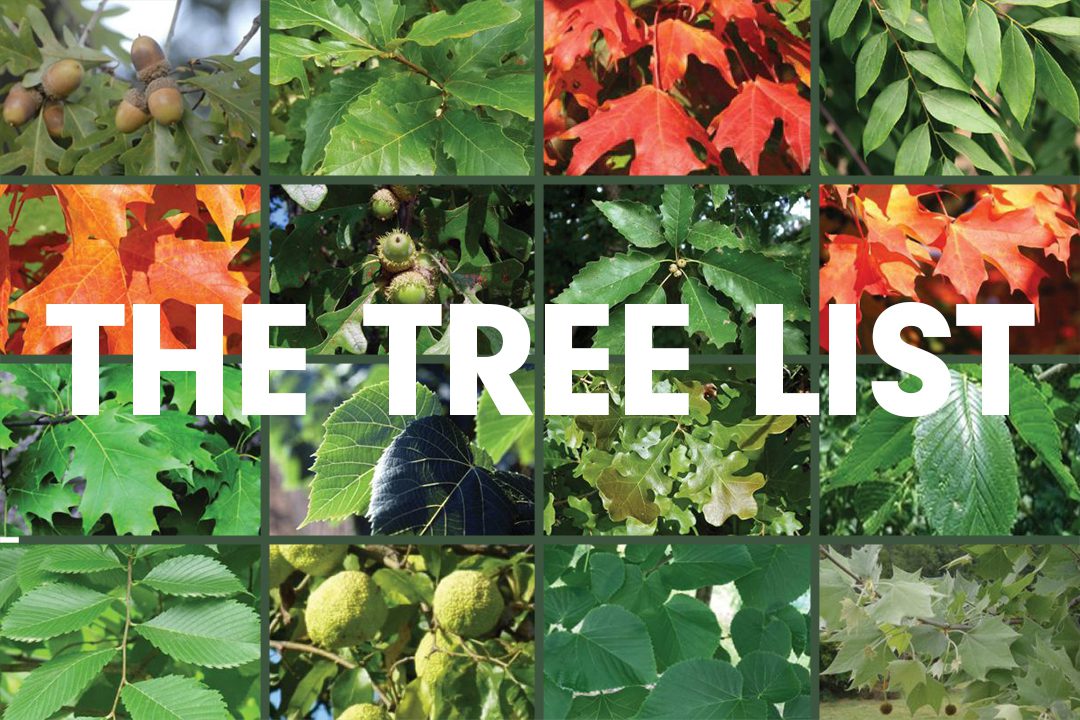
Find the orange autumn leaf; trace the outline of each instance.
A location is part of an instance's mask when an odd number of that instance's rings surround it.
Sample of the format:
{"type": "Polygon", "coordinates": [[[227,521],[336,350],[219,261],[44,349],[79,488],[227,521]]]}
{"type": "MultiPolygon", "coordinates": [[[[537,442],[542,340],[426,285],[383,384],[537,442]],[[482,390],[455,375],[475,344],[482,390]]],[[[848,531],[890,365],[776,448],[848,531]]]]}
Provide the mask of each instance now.
{"type": "Polygon", "coordinates": [[[197,185],[196,190],[196,196],[206,207],[227,243],[232,241],[233,227],[236,220],[243,217],[246,213],[246,206],[243,194],[243,185],[197,185]]]}
{"type": "Polygon", "coordinates": [[[56,185],[55,190],[67,219],[67,227],[73,242],[77,244],[90,238],[107,241],[115,245],[128,231],[127,205],[136,202],[152,203],[151,185],[56,185]]]}
{"type": "Polygon", "coordinates": [[[716,116],[710,126],[716,148],[719,152],[730,147],[740,161],[754,174],[758,174],[759,162],[767,141],[773,132],[775,122],[779,120],[782,125],[782,136],[802,173],[809,169],[810,153],[810,102],[800,95],[795,86],[760,78],[743,84],[734,100],[716,116]]]}

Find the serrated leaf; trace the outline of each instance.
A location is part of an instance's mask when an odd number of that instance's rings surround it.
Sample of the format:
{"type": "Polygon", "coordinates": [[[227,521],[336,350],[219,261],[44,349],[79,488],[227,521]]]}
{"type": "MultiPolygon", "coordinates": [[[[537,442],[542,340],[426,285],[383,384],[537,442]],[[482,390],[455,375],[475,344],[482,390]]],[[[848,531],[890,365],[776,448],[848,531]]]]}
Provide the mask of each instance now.
{"type": "Polygon", "coordinates": [[[193,678],[173,675],[126,684],[120,695],[132,720],[226,720],[231,717],[221,695],[193,678]]]}
{"type": "Polygon", "coordinates": [[[526,156],[526,148],[506,135],[502,127],[494,121],[482,118],[472,112],[452,109],[444,113],[441,119],[443,147],[447,155],[454,159],[458,175],[527,175],[530,171],[530,164],[526,156]]]}
{"type": "Polygon", "coordinates": [[[64,574],[70,574],[93,573],[122,568],[121,564],[111,549],[106,546],[90,545],[55,546],[40,565],[43,570],[64,574]]]}
{"type": "Polygon", "coordinates": [[[677,249],[687,240],[696,202],[694,191],[692,186],[684,184],[664,186],[660,208],[662,224],[665,236],[672,247],[677,249]]]}
{"type": "Polygon", "coordinates": [[[852,445],[834,471],[824,475],[822,491],[826,493],[845,487],[852,486],[871,479],[875,473],[888,470],[907,457],[911,456],[914,419],[894,415],[877,406],[869,415],[853,441],[852,445]]]}
{"type": "Polygon", "coordinates": [[[531,531],[533,520],[532,481],[524,476],[480,467],[473,463],[467,437],[451,420],[441,415],[434,415],[409,422],[382,455],[371,479],[371,498],[367,513],[374,534],[411,533],[421,535],[490,535],[525,534],[531,531]]]}
{"type": "Polygon", "coordinates": [[[220,483],[217,494],[208,505],[201,519],[214,521],[213,535],[217,536],[226,535],[240,536],[257,534],[261,523],[261,478],[258,464],[248,459],[229,454],[221,458],[222,469],[219,475],[220,483]]]}
{"type": "Polygon", "coordinates": [[[228,568],[218,560],[202,555],[186,555],[168,559],[153,568],[140,582],[168,595],[184,597],[221,597],[233,595],[244,591],[244,587],[228,568]]]}
{"type": "Polygon", "coordinates": [[[150,620],[134,626],[135,631],[164,653],[176,660],[211,668],[230,668],[258,660],[260,656],[260,625],[258,616],[251,608],[234,601],[209,600],[170,607],[150,620]]]}
{"type": "Polygon", "coordinates": [[[777,303],[784,305],[784,318],[791,320],[809,320],[809,311],[801,280],[780,262],[760,253],[727,248],[711,251],[699,260],[706,283],[730,298],[746,313],[751,316],[756,315],[756,304],[777,303]]]}
{"type": "Polygon", "coordinates": [[[555,303],[605,303],[612,307],[642,289],[645,284],[659,269],[660,262],[653,256],[634,250],[587,263],[574,277],[567,288],[554,299],[555,303]]]}
{"type": "Polygon", "coordinates": [[[737,235],[731,226],[719,222],[707,220],[703,220],[694,224],[690,229],[687,239],[690,245],[699,250],[706,251],[721,248],[748,249],[745,240],[737,235]]]}
{"type": "Polygon", "coordinates": [[[918,486],[930,526],[937,534],[966,535],[1007,534],[1015,523],[1019,498],[1018,477],[1015,454],[1003,417],[982,415],[982,394],[978,386],[968,377],[954,371],[949,396],[944,405],[934,413],[918,418],[915,423],[913,453],[918,475],[918,486]]]}
{"type": "Polygon", "coordinates": [[[1054,415],[1035,382],[1019,367],[1011,366],[1009,378],[1010,387],[1008,420],[1022,440],[1032,449],[1072,498],[1080,500],[1080,488],[1071,470],[1062,460],[1062,436],[1055,421],[1054,415]]]}
{"type": "Polygon", "coordinates": [[[45,720],[65,706],[73,706],[93,681],[100,676],[101,672],[117,653],[117,648],[109,648],[87,652],[72,652],[49,660],[27,675],[12,698],[4,715],[5,720],[45,720]]]}
{"type": "Polygon", "coordinates": [[[16,640],[29,641],[44,640],[79,629],[91,623],[107,609],[113,598],[91,589],[66,583],[47,583],[31,590],[22,595],[7,612],[2,625],[3,636],[16,640]]]}
{"type": "Polygon", "coordinates": [[[644,248],[651,248],[664,244],[665,240],[661,230],[660,221],[654,209],[639,202],[627,200],[605,201],[593,200],[594,206],[601,211],[614,228],[631,244],[644,248]]]}
{"type": "Polygon", "coordinates": [[[651,683],[656,679],[656,666],[647,628],[642,620],[621,607],[613,605],[603,605],[590,611],[574,631],[555,630],[547,634],[545,641],[545,658],[546,674],[562,687],[583,692],[590,692],[651,683]]]}
{"type": "Polygon", "coordinates": [[[465,38],[482,31],[511,23],[520,17],[520,13],[507,3],[500,0],[475,0],[461,6],[457,12],[451,13],[444,10],[422,17],[415,23],[403,40],[421,45],[430,46],[451,38],[465,38]]]}
{"type": "Polygon", "coordinates": [[[416,416],[389,416],[389,382],[384,382],[364,387],[334,410],[324,424],[325,434],[315,455],[308,513],[301,526],[319,520],[338,520],[352,514],[366,513],[370,494],[370,483],[376,464],[384,451],[411,420],[428,416],[442,411],[437,396],[421,384],[416,386],[416,416]]]}
{"type": "Polygon", "coordinates": [[[689,307],[689,320],[688,331],[692,334],[701,332],[706,341],[718,349],[722,349],[727,344],[734,342],[737,338],[737,328],[727,309],[719,305],[707,287],[691,276],[686,276],[681,286],[681,300],[689,307]]]}

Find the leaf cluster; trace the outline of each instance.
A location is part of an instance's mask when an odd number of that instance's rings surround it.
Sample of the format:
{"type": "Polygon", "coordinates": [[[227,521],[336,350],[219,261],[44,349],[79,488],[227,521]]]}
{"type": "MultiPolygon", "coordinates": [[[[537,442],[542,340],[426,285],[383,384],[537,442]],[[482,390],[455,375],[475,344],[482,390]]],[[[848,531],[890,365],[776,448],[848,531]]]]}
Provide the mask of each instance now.
{"type": "Polygon", "coordinates": [[[1071,0],[1025,0],[1010,3],[976,0],[835,0],[830,6],[824,27],[828,42],[823,43],[822,77],[828,133],[822,135],[822,173],[936,175],[1041,173],[1071,175],[1079,170],[1075,136],[1080,117],[1076,80],[1080,66],[1080,23],[1071,0]]]}
{"type": "MultiPolygon", "coordinates": [[[[496,303],[517,308],[532,326],[534,315],[533,278],[534,274],[533,211],[531,191],[514,187],[409,187],[410,199],[403,200],[395,216],[383,221],[372,212],[369,200],[376,188],[359,186],[286,186],[272,194],[271,274],[270,285],[272,302],[304,304],[310,320],[305,328],[276,328],[272,341],[279,346],[304,347],[316,354],[387,352],[388,330],[362,325],[365,304],[385,302],[385,291],[392,274],[381,267],[377,253],[378,238],[391,230],[404,229],[437,268],[431,275],[437,303],[496,303]]],[[[421,328],[417,336],[417,353],[448,355],[449,341],[445,326],[421,328]]],[[[479,348],[487,353],[502,346],[498,333],[482,333],[479,348]]]]}
{"type": "MultiPolygon", "coordinates": [[[[982,416],[982,387],[977,366],[960,366],[952,370],[952,388],[942,408],[918,419],[895,416],[878,407],[870,410],[870,378],[859,378],[860,413],[854,421],[827,415],[822,424],[822,499],[823,527],[833,533],[869,534],[888,533],[955,535],[1070,534],[1080,527],[1080,450],[1075,433],[1080,376],[1070,365],[1011,367],[1009,378],[1009,416],[982,416]]],[[[904,382],[904,388],[915,384],[912,378],[904,382]]]]}
{"type": "Polygon", "coordinates": [[[6,679],[0,686],[0,705],[6,706],[4,717],[10,720],[45,720],[63,713],[80,717],[128,717],[134,720],[159,720],[172,717],[254,720],[260,716],[260,626],[253,600],[259,589],[258,548],[242,546],[200,547],[176,545],[105,546],[68,544],[0,548],[0,667],[6,679]]]}
{"type": "Polygon", "coordinates": [[[1079,705],[1075,690],[1080,686],[1080,668],[1071,649],[1080,625],[1075,609],[1080,598],[1080,556],[1067,546],[981,545],[955,547],[946,564],[904,569],[894,561],[891,572],[883,571],[882,547],[870,545],[847,550],[822,547],[820,585],[823,655],[836,653],[822,672],[849,682],[852,690],[882,685],[901,699],[913,716],[925,706],[938,715],[946,705],[962,705],[961,720],[997,715],[1005,717],[1071,716],[1079,705]]]}
{"type": "Polygon", "coordinates": [[[352,546],[336,570],[361,571],[369,576],[389,611],[385,622],[372,640],[327,652],[310,644],[303,617],[311,592],[319,587],[319,578],[305,576],[301,571],[289,570],[271,590],[270,621],[272,718],[305,717],[331,710],[336,718],[349,706],[372,703],[386,708],[390,718],[417,720],[495,718],[532,720],[535,655],[533,626],[535,583],[532,551],[516,547],[498,546],[352,546]],[[482,637],[465,639],[437,629],[432,612],[435,587],[450,573],[463,570],[477,571],[496,581],[506,607],[496,627],[482,637]],[[434,654],[426,657],[427,662],[440,664],[439,671],[425,671],[422,679],[417,672],[422,638],[435,634],[434,654]]]}
{"type": "Polygon", "coordinates": [[[434,2],[383,0],[272,0],[270,7],[270,82],[273,87],[272,106],[271,163],[276,172],[287,174],[396,175],[529,175],[533,160],[532,121],[534,117],[533,44],[533,4],[524,0],[480,0],[434,2]]]}
{"type": "Polygon", "coordinates": [[[223,417],[195,416],[195,381],[192,373],[168,372],[162,375],[163,404],[160,415],[133,415],[132,369],[125,365],[108,365],[101,370],[101,404],[97,415],[74,415],[71,411],[71,368],[60,364],[7,365],[0,375],[0,449],[5,470],[2,486],[5,494],[4,534],[93,534],[126,535],[176,534],[255,535],[260,525],[259,417],[241,414],[240,369],[225,367],[223,417]]]}
{"type": "Polygon", "coordinates": [[[780,717],[798,720],[813,717],[807,652],[811,625],[809,609],[810,548],[794,545],[634,545],[624,546],[548,546],[545,556],[544,710],[550,720],[704,717],[726,719],[780,717]]]}
{"type": "MultiPolygon", "coordinates": [[[[795,416],[754,416],[754,382],[748,368],[716,366],[660,375],[654,385],[656,393],[688,393],[691,413],[686,416],[624,416],[621,366],[604,373],[579,374],[575,378],[575,392],[609,393],[612,402],[607,416],[547,416],[546,421],[545,460],[547,494],[544,518],[546,532],[565,534],[796,534],[809,524],[809,425],[795,416]]],[[[786,381],[791,393],[806,386],[806,374],[793,370],[786,381]]]]}
{"type": "Polygon", "coordinates": [[[553,257],[547,292],[559,289],[550,303],[605,303],[611,308],[609,324],[596,330],[591,343],[620,355],[624,352],[625,304],[681,303],[690,306],[687,332],[674,332],[659,343],[691,348],[691,352],[754,352],[754,320],[757,303],[783,303],[785,319],[784,342],[786,353],[806,353],[809,327],[809,298],[807,288],[808,249],[805,188],[756,188],[753,194],[719,185],[699,189],[691,185],[667,185],[658,198],[623,199],[621,191],[611,191],[609,199],[565,205],[557,201],[549,212],[549,236],[562,242],[550,242],[544,262],[553,257]],[[570,283],[553,275],[568,265],[574,269],[570,283]],[[743,213],[750,202],[770,209],[743,213]],[[593,223],[599,210],[606,222],[593,223]],[[582,258],[594,258],[582,267],[582,258]]]}

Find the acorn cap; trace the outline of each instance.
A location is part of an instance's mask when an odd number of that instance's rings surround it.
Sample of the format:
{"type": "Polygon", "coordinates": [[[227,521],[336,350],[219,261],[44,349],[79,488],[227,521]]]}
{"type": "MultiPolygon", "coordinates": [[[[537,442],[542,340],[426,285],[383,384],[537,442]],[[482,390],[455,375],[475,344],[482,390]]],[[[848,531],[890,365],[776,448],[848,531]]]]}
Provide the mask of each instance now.
{"type": "Polygon", "coordinates": [[[167,76],[158,78],[148,84],[145,95],[148,97],[152,95],[158,90],[166,88],[178,89],[178,83],[172,78],[167,76]]]}
{"type": "Polygon", "coordinates": [[[167,60],[163,60],[159,62],[137,71],[137,77],[144,83],[148,84],[157,79],[166,77],[171,73],[173,68],[167,60]]]}
{"type": "Polygon", "coordinates": [[[142,91],[136,88],[130,88],[123,97],[123,100],[145,113],[149,112],[148,111],[146,96],[142,91]]]}

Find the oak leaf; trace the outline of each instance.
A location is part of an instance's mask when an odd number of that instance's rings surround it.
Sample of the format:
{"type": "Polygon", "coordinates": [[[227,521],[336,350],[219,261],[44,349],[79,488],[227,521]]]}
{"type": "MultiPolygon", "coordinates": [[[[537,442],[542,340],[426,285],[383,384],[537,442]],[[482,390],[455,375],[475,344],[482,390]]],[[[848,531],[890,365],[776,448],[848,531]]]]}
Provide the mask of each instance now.
{"type": "Polygon", "coordinates": [[[795,85],[775,82],[762,77],[745,82],[731,103],[716,116],[710,125],[715,147],[719,152],[729,147],[752,174],[758,174],[759,162],[767,140],[772,134],[775,122],[779,119],[783,126],[783,137],[798,168],[803,172],[808,171],[810,158],[810,103],[800,95],[795,85]]]}
{"type": "Polygon", "coordinates": [[[686,74],[690,55],[696,56],[700,62],[714,66],[721,74],[729,85],[735,87],[736,83],[732,75],[731,66],[725,51],[725,43],[708,31],[679,20],[669,19],[659,23],[656,28],[654,46],[657,59],[657,86],[663,90],[667,90],[686,74]]]}
{"type": "Polygon", "coordinates": [[[150,185],[56,185],[55,190],[67,220],[67,228],[74,244],[78,244],[90,238],[107,241],[115,246],[128,232],[127,205],[138,202],[151,203],[153,199],[150,185]]]}

